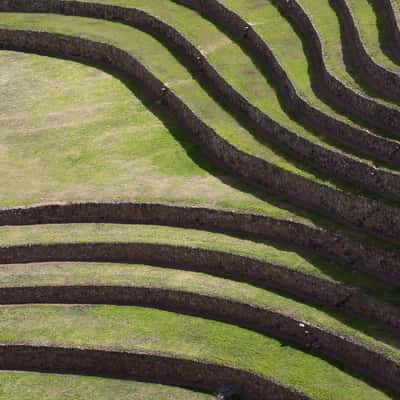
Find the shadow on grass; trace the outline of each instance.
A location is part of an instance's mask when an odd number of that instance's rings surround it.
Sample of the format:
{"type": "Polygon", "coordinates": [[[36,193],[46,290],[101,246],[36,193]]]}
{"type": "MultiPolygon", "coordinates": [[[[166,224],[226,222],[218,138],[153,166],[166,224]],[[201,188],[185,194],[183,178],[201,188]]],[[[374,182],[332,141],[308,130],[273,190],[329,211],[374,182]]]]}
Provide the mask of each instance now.
{"type": "Polygon", "coordinates": [[[383,9],[386,6],[383,6],[381,0],[367,0],[370,5],[373,9],[375,14],[376,14],[379,37],[380,48],[385,55],[395,63],[400,65],[400,49],[396,46],[392,40],[392,33],[386,21],[386,17],[385,13],[383,9]]]}
{"type": "Polygon", "coordinates": [[[374,0],[367,0],[373,9],[376,15],[379,38],[380,47],[383,53],[393,62],[400,65],[400,49],[395,43],[392,39],[392,33],[389,26],[386,22],[386,16],[384,12],[383,7],[380,1],[374,0]]]}
{"type": "MultiPolygon", "coordinates": [[[[304,164],[288,156],[288,151],[275,144],[265,140],[261,137],[259,132],[260,128],[253,125],[246,116],[236,112],[232,113],[232,106],[221,96],[216,88],[201,77],[201,72],[190,66],[193,60],[189,60],[171,47],[168,41],[161,38],[156,38],[165,45],[176,59],[184,66],[192,76],[211,97],[219,104],[242,126],[246,128],[261,145],[266,145],[274,150],[273,151],[298,168],[315,175],[315,169],[304,164]]],[[[271,87],[273,87],[282,108],[292,120],[305,126],[302,122],[292,117],[287,105],[287,100],[282,94],[277,84],[270,71],[268,71],[263,61],[248,48],[244,41],[238,40],[228,31],[208,18],[203,16],[217,29],[238,45],[271,87]]],[[[352,184],[346,183],[337,179],[331,175],[318,171],[318,175],[320,178],[333,183],[342,190],[358,195],[363,195],[396,208],[398,204],[382,198],[378,195],[371,193],[366,189],[356,187],[352,184]]],[[[311,124],[306,126],[307,129],[312,130],[315,135],[329,143],[335,146],[337,142],[333,140],[328,140],[327,136],[323,135],[319,132],[311,124]]],[[[318,80],[312,78],[317,76],[317,72],[313,67],[313,63],[309,61],[309,73],[312,82],[318,80]]],[[[312,55],[302,38],[303,49],[307,54],[308,61],[312,59],[312,55]]],[[[318,223],[322,221],[317,216],[316,220],[310,213],[306,212],[302,215],[313,220],[318,223]]],[[[376,166],[384,166],[384,163],[374,162],[376,166]]],[[[181,6],[189,7],[178,2],[181,6]]],[[[301,33],[297,31],[298,34],[301,38],[301,33]]],[[[346,148],[343,144],[341,148],[346,148]]]]}
{"type": "MultiPolygon", "coordinates": [[[[160,105],[146,97],[136,84],[130,79],[105,65],[95,64],[97,63],[83,62],[86,64],[98,68],[111,75],[122,82],[153,114],[157,116],[174,138],[182,147],[190,158],[201,168],[216,177],[224,183],[240,191],[248,193],[259,199],[308,219],[323,227],[343,232],[346,234],[371,243],[376,244],[376,240],[370,240],[368,236],[363,232],[348,228],[337,224],[324,217],[318,216],[311,212],[287,203],[284,199],[268,194],[261,188],[256,188],[247,184],[242,183],[233,177],[225,174],[207,157],[198,146],[193,143],[190,139],[177,125],[175,119],[164,110],[160,105]]],[[[223,105],[228,112],[230,112],[229,108],[222,100],[211,86],[204,82],[204,79],[196,79],[209,94],[219,103],[223,105]]],[[[185,65],[188,64],[179,54],[172,53],[185,65]]],[[[393,249],[395,248],[382,242],[381,244],[386,248],[393,249]]],[[[192,69],[188,69],[192,75],[200,75],[192,69]]],[[[264,67],[258,65],[262,73],[264,73],[264,67]]],[[[243,123],[239,117],[235,116],[239,123],[243,123]]],[[[357,194],[360,192],[353,189],[352,192],[357,194]]],[[[52,57],[51,55],[42,53],[44,55],[52,57]]],[[[252,131],[256,138],[258,136],[252,131]]],[[[76,60],[75,61],[82,62],[82,60],[76,60]]]]}
{"type": "MultiPolygon", "coordinates": [[[[341,45],[344,63],[347,71],[352,77],[357,84],[362,88],[366,95],[372,98],[377,100],[382,99],[394,105],[399,106],[400,105],[398,101],[396,101],[373,88],[369,83],[367,79],[363,77],[360,68],[356,66],[354,60],[355,54],[351,45],[350,40],[346,31],[345,25],[343,20],[338,9],[338,6],[334,0],[329,0],[329,4],[335,13],[340,27],[341,45]]],[[[363,44],[368,53],[367,45],[364,42],[363,44]]],[[[357,21],[354,21],[355,26],[357,27],[357,21]]],[[[373,62],[375,62],[373,58],[371,58],[373,62]]]]}
{"type": "MultiPolygon", "coordinates": [[[[175,139],[180,144],[191,159],[201,168],[214,176],[224,183],[235,189],[248,193],[262,200],[274,205],[315,221],[320,225],[338,230],[338,226],[320,217],[317,217],[309,213],[287,204],[282,200],[264,193],[239,182],[233,178],[225,175],[208,159],[206,155],[202,153],[201,149],[190,140],[187,135],[180,130],[173,117],[168,113],[156,102],[147,98],[136,84],[126,77],[103,65],[95,64],[87,62],[86,64],[98,68],[111,75],[122,82],[142,103],[147,109],[157,116],[175,139]]],[[[344,267],[339,267],[301,249],[296,249],[295,251],[313,264],[322,272],[333,279],[346,285],[359,286],[365,290],[384,299],[395,303],[400,302],[398,290],[392,289],[385,285],[377,283],[376,280],[367,278],[363,274],[354,272],[344,267]]],[[[289,246],[273,243],[278,249],[287,250],[289,246]]],[[[251,240],[263,243],[272,243],[251,237],[251,240]]],[[[347,320],[352,327],[350,320],[347,320]]],[[[312,298],[307,300],[312,302],[312,298]]]]}
{"type": "MultiPolygon", "coordinates": [[[[338,147],[351,155],[357,153],[354,149],[339,141],[334,138],[328,133],[324,133],[312,123],[303,118],[299,117],[291,109],[291,105],[292,100],[287,98],[287,96],[283,93],[272,72],[267,69],[267,63],[263,60],[246,44],[246,40],[239,40],[226,29],[210,19],[207,16],[201,15],[205,18],[216,28],[222,33],[228,37],[239,46],[242,52],[247,56],[258,71],[265,79],[269,86],[273,88],[275,92],[281,107],[292,121],[298,123],[311,132],[317,137],[326,143],[335,147],[338,147]]],[[[356,194],[363,193],[373,196],[375,196],[364,189],[358,189],[351,185],[338,181],[324,173],[318,171],[325,179],[330,180],[343,188],[356,194]]],[[[313,63],[309,61],[309,65],[308,72],[310,77],[310,81],[313,82],[317,79],[317,71],[312,67],[313,63]]],[[[373,160],[373,164],[378,167],[393,167],[381,160],[373,160]]],[[[313,56],[302,40],[303,50],[306,54],[308,61],[312,60],[313,56]]],[[[350,118],[347,114],[341,113],[345,116],[362,125],[362,121],[354,118],[354,115],[350,118]]],[[[300,37],[302,33],[298,31],[293,24],[292,26],[300,37]]],[[[300,168],[304,168],[303,164],[297,164],[300,168]]],[[[335,119],[335,117],[327,114],[328,117],[335,119]]],[[[179,0],[178,3],[189,8],[189,6],[181,4],[179,0]]],[[[334,110],[340,114],[340,110],[334,110]]],[[[280,10],[280,14],[285,17],[280,10]]],[[[320,113],[325,114],[322,110],[320,113]]],[[[380,197],[374,197],[378,199],[380,197]]]]}
{"type": "MultiPolygon", "coordinates": [[[[352,122],[371,131],[380,136],[397,140],[398,138],[385,130],[371,126],[369,122],[360,116],[351,112],[345,103],[332,97],[329,89],[322,83],[315,59],[314,55],[317,51],[305,36],[295,21],[289,16],[288,16],[276,5],[275,0],[270,0],[272,4],[276,7],[282,17],[286,19],[289,23],[302,42],[303,51],[308,61],[308,73],[310,80],[312,89],[315,95],[323,102],[331,108],[337,113],[344,116],[352,122]]],[[[380,97],[372,88],[364,86],[364,83],[353,76],[355,81],[364,89],[366,94],[372,98],[376,98],[380,97]]],[[[343,49],[342,45],[344,61],[346,65],[346,57],[345,53],[352,50],[343,49]]],[[[343,27],[341,24],[341,43],[344,44],[343,33],[343,27]]]]}

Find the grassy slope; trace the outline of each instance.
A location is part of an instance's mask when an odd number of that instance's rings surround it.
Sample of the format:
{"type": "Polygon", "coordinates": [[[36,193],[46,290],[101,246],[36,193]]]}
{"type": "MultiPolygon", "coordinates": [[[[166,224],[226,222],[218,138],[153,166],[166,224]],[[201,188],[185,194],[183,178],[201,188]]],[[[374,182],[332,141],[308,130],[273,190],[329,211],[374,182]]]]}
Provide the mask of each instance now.
{"type": "Polygon", "coordinates": [[[369,0],[346,0],[351,10],[364,45],[368,53],[374,60],[376,62],[385,68],[396,73],[400,73],[400,66],[396,64],[382,51],[379,39],[379,29],[377,23],[377,17],[369,0]]]}
{"type": "Polygon", "coordinates": [[[1,152],[1,165],[8,173],[2,175],[1,206],[7,206],[44,201],[87,199],[124,199],[141,198],[181,200],[188,203],[219,204],[217,203],[247,204],[263,208],[263,203],[251,195],[240,192],[221,182],[222,174],[213,177],[204,169],[210,167],[208,162],[181,132],[176,130],[169,131],[123,83],[102,71],[75,63],[38,56],[9,52],[1,52],[2,93],[7,101],[2,101],[1,152]],[[199,165],[195,163],[180,142],[199,159],[199,165]],[[25,187],[21,192],[18,187],[25,187]],[[6,71],[13,71],[12,75],[6,71]]]}
{"type": "MultiPolygon", "coordinates": [[[[2,186],[6,192],[0,200],[1,205],[27,204],[41,201],[99,199],[156,199],[187,203],[257,210],[281,217],[298,218],[283,209],[263,203],[251,194],[244,194],[206,173],[210,167],[205,158],[197,166],[181,147],[184,134],[174,129],[174,138],[168,129],[120,82],[97,70],[68,62],[3,51],[0,66],[2,81],[7,90],[6,116],[1,132],[0,162],[9,173],[2,186]],[[18,93],[13,85],[17,71],[22,90],[18,93]],[[30,187],[30,192],[21,194],[20,187],[30,187]],[[16,71],[10,65],[19,65],[16,71]],[[14,74],[7,78],[10,69],[14,74]]],[[[91,341],[91,334],[97,335],[97,345],[117,345],[122,340],[127,346],[143,346],[180,351],[182,342],[176,335],[185,331],[185,354],[201,354],[248,368],[256,367],[321,399],[338,398],[388,398],[370,387],[318,359],[279,345],[276,341],[219,324],[175,315],[149,310],[109,307],[36,307],[6,308],[2,310],[2,339],[30,340],[35,336],[63,342],[91,341]],[[33,326],[28,317],[40,319],[37,329],[24,336],[24,323],[33,326]],[[55,338],[51,332],[57,330],[57,324],[67,329],[55,338]],[[126,318],[141,319],[132,326],[126,318]],[[256,355],[253,365],[253,354],[247,353],[254,348],[256,355]],[[160,337],[154,335],[163,327],[160,337]],[[310,380],[315,375],[319,384],[310,380]],[[228,332],[236,337],[227,339],[228,332]],[[265,345],[270,351],[266,358],[265,345]],[[143,343],[143,330],[147,336],[143,343]],[[169,344],[161,343],[165,338],[169,344]]],[[[160,270],[152,267],[135,267],[116,265],[103,266],[102,272],[94,277],[88,265],[73,264],[66,269],[47,265],[46,275],[33,275],[28,266],[2,267],[0,273],[4,284],[51,281],[66,282],[129,282],[177,287],[184,286],[206,292],[226,293],[277,307],[373,343],[372,336],[377,335],[389,341],[383,333],[354,321],[341,321],[335,317],[283,297],[244,285],[190,273],[160,270]],[[367,329],[367,335],[359,334],[354,329],[367,329]]],[[[340,281],[348,280],[377,289],[374,284],[342,273],[340,268],[323,264],[320,260],[277,249],[272,246],[236,240],[226,236],[168,228],[79,225],[66,227],[1,228],[2,243],[36,242],[104,240],[163,242],[226,250],[259,257],[340,281]]],[[[182,81],[175,78],[185,71],[168,61],[168,66],[161,57],[172,58],[164,49],[161,56],[157,51],[157,59],[149,60],[142,54],[147,65],[158,68],[173,89],[178,91],[187,102],[195,95],[196,112],[225,135],[231,135],[230,129],[236,129],[230,140],[250,146],[252,151],[260,151],[247,133],[241,130],[205,94],[200,92],[187,73],[182,81]]],[[[55,17],[24,16],[19,23],[31,26],[36,22],[64,32],[75,29],[55,17]]],[[[114,28],[91,22],[89,31],[97,38],[110,40],[114,28]]],[[[234,80],[237,70],[223,72],[234,80]]],[[[198,156],[197,151],[186,141],[190,151],[198,156]]],[[[127,33],[123,40],[128,42],[131,37],[127,33]]],[[[255,74],[255,82],[261,77],[255,74]]]]}
{"type": "Polygon", "coordinates": [[[372,324],[355,318],[347,318],[341,315],[299,302],[285,296],[258,288],[250,285],[216,277],[206,274],[183,271],[143,265],[99,263],[66,263],[54,262],[50,263],[5,265],[0,267],[0,277],[1,287],[63,285],[105,285],[149,287],[160,287],[175,290],[180,290],[231,299],[236,301],[259,305],[266,308],[275,310],[315,325],[324,327],[341,335],[354,338],[358,341],[378,349],[400,360],[399,338],[372,324]]]}
{"type": "Polygon", "coordinates": [[[0,207],[55,201],[122,200],[142,200],[163,201],[259,211],[282,218],[302,219],[294,214],[258,198],[257,192],[247,193],[214,168],[187,137],[185,133],[173,127],[167,128],[122,82],[99,70],[76,63],[39,56],[10,52],[0,52],[0,67],[2,102],[0,134],[0,168],[8,173],[0,175],[0,207]]]}
{"type": "MultiPolygon", "coordinates": [[[[271,4],[269,0],[225,0],[222,2],[252,24],[257,33],[261,36],[273,51],[288,75],[300,95],[316,108],[327,114],[332,116],[353,126],[365,129],[362,125],[357,124],[351,116],[347,116],[339,112],[334,110],[316,96],[312,88],[312,77],[310,74],[310,67],[301,42],[300,38],[293,29],[288,20],[280,14],[276,7],[271,4]],[[279,29],[271,29],[275,26],[279,26],[279,29]]],[[[326,56],[338,63],[342,61],[335,58],[342,57],[340,49],[335,49],[335,54],[331,55],[326,51],[326,56]]],[[[312,12],[311,17],[318,13],[319,9],[325,1],[318,3],[317,8],[314,1],[309,2],[312,12]]],[[[325,21],[329,26],[334,24],[331,19],[336,16],[329,15],[325,21]]],[[[301,2],[304,8],[306,3],[301,2]]],[[[316,17],[312,21],[317,22],[316,17]]]]}
{"type": "Polygon", "coordinates": [[[399,109],[398,105],[394,103],[385,101],[371,88],[356,81],[354,77],[347,72],[342,52],[340,26],[339,21],[334,11],[330,6],[328,0],[320,0],[315,8],[315,1],[311,0],[298,0],[313,22],[315,27],[319,33],[322,40],[322,44],[324,49],[326,64],[329,70],[341,81],[354,90],[368,97],[372,98],[379,103],[381,103],[393,108],[399,109]]]}
{"type": "Polygon", "coordinates": [[[376,291],[379,295],[390,298],[394,301],[399,301],[397,291],[382,288],[376,279],[367,279],[365,275],[349,271],[347,268],[328,263],[315,256],[281,248],[269,243],[258,243],[248,240],[237,239],[227,235],[187,229],[144,225],[80,224],[72,224],[68,225],[47,225],[16,227],[0,227],[0,245],[12,245],[30,243],[93,242],[136,242],[168,244],[223,251],[240,255],[254,257],[321,277],[330,280],[364,287],[370,290],[376,291]]]}
{"type": "Polygon", "coordinates": [[[283,168],[315,180],[319,180],[316,176],[296,167],[266,144],[262,144],[248,131],[239,125],[235,119],[218,105],[201,87],[192,77],[188,71],[176,60],[174,56],[157,41],[147,34],[124,25],[93,19],[42,14],[6,14],[2,15],[1,27],[5,27],[21,29],[37,29],[85,37],[96,40],[114,44],[132,54],[153,72],[157,77],[163,81],[189,105],[200,118],[215,129],[217,133],[242,150],[262,158],[283,168]]]}
{"type": "MultiPolygon", "coordinates": [[[[118,200],[149,200],[237,209],[264,213],[275,217],[293,219],[304,223],[323,224],[332,227],[331,223],[308,212],[294,208],[275,198],[249,189],[216,171],[182,131],[168,121],[168,127],[146,110],[147,104],[140,103],[122,83],[99,71],[74,63],[35,56],[25,56],[10,52],[2,52],[2,79],[6,100],[3,121],[8,122],[0,127],[0,165],[9,172],[0,178],[4,190],[0,195],[0,207],[53,201],[118,200]],[[64,75],[72,79],[65,85],[64,75]],[[21,90],[14,90],[16,81],[21,90]],[[37,85],[30,84],[33,76],[37,85]],[[15,71],[12,77],[8,70],[15,71]]],[[[267,158],[268,149],[249,135],[198,86],[167,50],[149,36],[123,25],[91,20],[89,26],[78,25],[82,33],[86,28],[90,37],[113,42],[113,32],[119,32],[127,48],[140,46],[132,52],[168,83],[203,118],[223,136],[240,147],[249,146],[267,158]],[[143,48],[150,43],[156,50],[147,53],[143,48]],[[133,32],[140,37],[140,41],[128,40],[133,32]],[[225,116],[233,130],[227,131],[225,116]]],[[[55,16],[20,14],[3,14],[0,26],[30,28],[42,24],[45,29],[75,34],[78,28],[67,21],[84,21],[88,19],[55,16]]],[[[286,164],[296,172],[300,170],[291,164],[286,164]]]]}
{"type": "Polygon", "coordinates": [[[208,60],[222,75],[229,83],[252,103],[281,125],[313,142],[332,150],[341,152],[338,148],[329,145],[323,137],[319,137],[307,130],[290,118],[281,107],[278,97],[272,82],[268,81],[249,57],[232,41],[212,24],[191,9],[178,5],[168,0],[161,1],[149,0],[84,0],[86,1],[128,7],[136,7],[160,18],[181,32],[207,56],[208,60]],[[226,62],[230,59],[235,59],[235,63],[226,62]]]}
{"type": "Polygon", "coordinates": [[[0,341],[37,344],[51,344],[71,346],[85,346],[93,348],[109,348],[121,350],[160,351],[175,354],[179,356],[205,360],[255,371],[274,378],[304,392],[314,399],[372,399],[377,400],[391,398],[380,391],[332,365],[324,360],[295,349],[290,346],[283,346],[279,341],[227,324],[150,309],[135,307],[93,306],[18,306],[18,307],[0,307],[0,321],[2,328],[0,335],[0,341]]]}
{"type": "Polygon", "coordinates": [[[106,400],[126,400],[130,399],[141,400],[149,400],[157,398],[159,400],[210,400],[215,398],[213,396],[195,392],[179,388],[162,385],[126,380],[122,380],[80,376],[26,372],[0,371],[0,400],[51,400],[55,399],[68,400],[105,399],[106,400]]]}

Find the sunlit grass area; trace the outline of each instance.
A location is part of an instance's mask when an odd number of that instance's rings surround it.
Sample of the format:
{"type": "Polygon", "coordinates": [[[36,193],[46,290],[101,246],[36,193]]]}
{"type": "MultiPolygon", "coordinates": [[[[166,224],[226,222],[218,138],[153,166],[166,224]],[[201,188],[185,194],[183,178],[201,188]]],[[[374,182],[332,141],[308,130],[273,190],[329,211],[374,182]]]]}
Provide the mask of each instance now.
{"type": "MultiPolygon", "coordinates": [[[[216,166],[177,124],[173,115],[167,115],[157,103],[146,98],[134,83],[107,69],[40,55],[0,51],[0,208],[57,202],[106,201],[158,202],[252,212],[308,225],[336,230],[385,248],[389,247],[363,233],[351,231],[258,190],[242,184],[216,166]]],[[[323,357],[319,353],[302,351],[291,344],[226,323],[150,308],[108,305],[106,298],[103,305],[43,305],[33,304],[0,306],[0,342],[162,353],[256,372],[301,392],[315,400],[367,400],[400,399],[394,394],[356,372],[323,357]]],[[[43,286],[102,286],[160,288],[210,296],[263,307],[325,329],[377,351],[400,363],[399,336],[376,324],[317,304],[311,299],[217,276],[219,265],[209,274],[188,271],[182,266],[166,267],[117,262],[55,262],[0,265],[0,288],[43,286]]],[[[168,49],[167,40],[157,40],[148,34],[128,26],[105,20],[46,14],[1,13],[0,28],[21,29],[59,33],[111,44],[134,56],[178,96],[219,135],[239,149],[298,175],[338,190],[360,193],[360,188],[346,186],[297,162],[244,126],[237,116],[200,76],[187,69],[178,55],[168,49]]],[[[72,243],[140,243],[216,251],[256,259],[328,281],[357,288],[381,300],[397,305],[400,301],[398,289],[333,261],[295,247],[252,238],[238,238],[227,234],[165,226],[75,223],[71,224],[0,227],[0,246],[72,243]]],[[[266,68],[253,60],[244,45],[234,42],[225,32],[192,9],[168,0],[85,0],[92,2],[142,9],[171,25],[198,47],[224,79],[251,103],[259,108],[277,123],[312,142],[341,154],[345,151],[315,131],[311,132],[288,115],[266,68]]],[[[206,394],[179,388],[129,380],[20,371],[0,371],[0,399],[104,399],[129,400],[215,399],[215,393],[206,394]]],[[[220,0],[223,4],[247,20],[272,50],[302,98],[323,112],[348,124],[365,129],[349,116],[338,113],[317,97],[313,88],[313,71],[299,35],[290,23],[269,0],[220,0]]],[[[339,22],[328,0],[298,0],[312,19],[322,38],[328,69],[339,79],[355,90],[373,97],[374,93],[360,84],[347,70],[343,60],[339,22]]],[[[376,61],[395,71],[400,70],[381,50],[375,12],[368,0],[347,0],[367,49],[376,61]]],[[[348,154],[369,166],[372,161],[348,154]]],[[[399,257],[398,249],[391,247],[393,259],[399,257]]]]}
{"type": "Polygon", "coordinates": [[[0,335],[0,342],[26,343],[38,345],[53,345],[167,353],[182,357],[214,362],[258,372],[277,379],[307,394],[314,399],[334,399],[338,397],[345,399],[361,399],[371,397],[375,399],[389,399],[388,395],[343,371],[320,358],[303,352],[290,346],[285,346],[277,340],[231,325],[173,313],[138,307],[104,306],[58,306],[24,306],[0,308],[0,321],[2,328],[0,335]]]}
{"type": "Polygon", "coordinates": [[[156,398],[162,400],[210,400],[216,397],[179,388],[162,385],[124,380],[108,379],[96,377],[27,372],[5,371],[0,371],[0,399],[5,400],[51,400],[55,398],[63,400],[85,400],[89,398],[99,398],[107,400],[127,400],[133,398],[139,400],[147,400],[156,398]]]}

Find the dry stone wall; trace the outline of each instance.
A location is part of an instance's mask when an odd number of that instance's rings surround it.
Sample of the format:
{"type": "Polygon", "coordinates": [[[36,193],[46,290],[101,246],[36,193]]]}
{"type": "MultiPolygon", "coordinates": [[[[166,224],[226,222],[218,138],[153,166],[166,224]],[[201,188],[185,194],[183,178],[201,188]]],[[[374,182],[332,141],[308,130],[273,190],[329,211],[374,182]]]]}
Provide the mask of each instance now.
{"type": "Polygon", "coordinates": [[[32,245],[24,245],[5,247],[0,247],[0,264],[5,264],[47,262],[115,262],[143,264],[206,273],[216,276],[252,284],[262,288],[279,290],[299,298],[332,308],[337,311],[360,316],[369,320],[374,321],[395,331],[400,331],[400,308],[365,294],[359,289],[332,282],[288,268],[252,258],[216,251],[178,246],[143,243],[66,243],[64,244],[32,245]]]}
{"type": "MultiPolygon", "coordinates": [[[[191,43],[172,27],[140,10],[106,5],[72,1],[64,2],[60,1],[38,0],[28,3],[23,0],[4,0],[0,5],[0,10],[12,10],[28,12],[49,12],[98,18],[125,23],[149,33],[183,56],[188,66],[199,73],[209,81],[216,94],[238,113],[260,136],[278,146],[287,153],[308,165],[334,177],[362,187],[366,190],[395,201],[400,200],[400,176],[374,167],[350,157],[342,153],[333,151],[313,143],[279,125],[250,103],[229,85],[207,61],[205,57],[191,43]]],[[[307,112],[311,110],[318,118],[307,119],[320,129],[327,121],[320,117],[325,115],[310,107],[298,96],[285,73],[273,55],[254,31],[250,30],[245,35],[251,46],[258,48],[263,47],[264,54],[268,53],[268,57],[277,82],[282,82],[283,91],[289,90],[289,106],[298,113],[305,107],[307,112]]],[[[394,160],[398,155],[400,164],[400,143],[383,139],[369,134],[361,142],[357,130],[352,137],[357,138],[357,149],[363,148],[364,144],[375,140],[379,141],[379,151],[385,148],[384,162],[394,160]]],[[[222,16],[221,22],[229,21],[228,28],[232,28],[235,34],[244,34],[243,25],[244,21],[215,2],[209,2],[206,8],[208,14],[222,16]]],[[[333,132],[341,132],[340,123],[328,117],[329,122],[334,122],[333,132]]]]}
{"type": "Polygon", "coordinates": [[[144,93],[154,100],[158,99],[165,108],[174,115],[182,128],[188,131],[193,141],[218,165],[238,177],[243,181],[263,188],[271,193],[283,197],[294,204],[334,219],[339,222],[348,224],[389,240],[397,244],[400,244],[400,214],[399,210],[361,196],[357,196],[339,191],[304,178],[241,151],[219,136],[216,132],[197,117],[173,92],[169,90],[141,64],[129,54],[111,45],[91,41],[86,39],[41,32],[7,30],[1,29],[0,34],[0,48],[48,54],[111,67],[124,74],[139,84],[144,93]]]}
{"type": "Polygon", "coordinates": [[[351,89],[335,78],[327,69],[323,57],[322,42],[317,32],[308,16],[301,7],[295,0],[273,0],[281,12],[294,24],[296,29],[302,34],[302,38],[310,49],[312,65],[316,73],[315,88],[322,97],[344,111],[345,112],[350,112],[367,122],[371,127],[385,130],[398,138],[400,128],[400,113],[397,109],[389,108],[382,104],[376,102],[351,89]]]}
{"type": "Polygon", "coordinates": [[[400,165],[400,144],[395,141],[377,136],[368,131],[356,128],[334,118],[313,107],[300,97],[283,68],[263,39],[239,16],[215,0],[209,0],[203,8],[201,0],[172,0],[177,3],[186,5],[199,11],[206,17],[229,33],[231,37],[250,50],[253,57],[257,59],[278,86],[288,114],[300,122],[309,129],[317,133],[326,135],[330,139],[350,148],[360,154],[396,165],[400,165]]]}
{"type": "Polygon", "coordinates": [[[318,254],[329,260],[337,262],[344,266],[364,272],[375,276],[381,280],[391,283],[400,283],[400,254],[384,250],[349,238],[341,234],[286,220],[280,220],[261,215],[197,207],[188,207],[151,203],[89,203],[55,204],[6,209],[0,209],[0,226],[11,225],[61,224],[72,223],[114,223],[162,225],[205,230],[232,234],[242,237],[248,237],[267,240],[284,244],[296,249],[302,249],[313,254],[318,254]]]}
{"type": "Polygon", "coordinates": [[[141,306],[155,308],[217,320],[233,324],[291,342],[307,350],[327,356],[356,371],[396,390],[400,390],[400,365],[383,354],[328,331],[311,325],[304,322],[269,309],[217,297],[213,297],[194,293],[157,288],[102,286],[55,286],[51,287],[0,288],[0,304],[48,303],[77,304],[108,304],[141,306]]]}
{"type": "Polygon", "coordinates": [[[336,12],[341,21],[344,33],[343,37],[344,51],[345,57],[348,59],[358,75],[363,79],[366,84],[371,86],[385,97],[389,97],[397,102],[400,98],[400,77],[395,73],[386,69],[382,66],[376,63],[368,53],[363,43],[350,8],[345,0],[330,0],[330,3],[336,12]]]}
{"type": "Polygon", "coordinates": [[[245,400],[271,399],[276,400],[305,400],[310,399],[302,394],[281,385],[265,377],[250,372],[203,362],[177,358],[168,355],[145,353],[123,352],[77,348],[71,348],[0,344],[0,369],[15,370],[25,370],[55,373],[65,373],[128,378],[179,386],[215,393],[222,387],[233,388],[245,400]]]}

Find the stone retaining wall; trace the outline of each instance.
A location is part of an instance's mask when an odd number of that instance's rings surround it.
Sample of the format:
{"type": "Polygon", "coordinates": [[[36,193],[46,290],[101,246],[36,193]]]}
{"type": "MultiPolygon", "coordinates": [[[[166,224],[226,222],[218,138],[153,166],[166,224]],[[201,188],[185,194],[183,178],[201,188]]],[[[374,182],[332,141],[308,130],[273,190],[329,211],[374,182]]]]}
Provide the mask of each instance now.
{"type": "Polygon", "coordinates": [[[244,238],[264,239],[309,252],[339,263],[344,266],[373,275],[380,279],[392,284],[400,284],[400,254],[383,250],[349,238],[343,235],[327,230],[315,228],[291,221],[275,219],[267,216],[197,207],[189,207],[150,203],[127,203],[89,203],[55,204],[6,209],[0,209],[0,226],[11,225],[61,224],[76,223],[113,223],[161,225],[204,230],[232,234],[244,238]]]}
{"type": "MultiPolygon", "coordinates": [[[[341,153],[317,145],[279,125],[250,103],[229,85],[207,61],[205,57],[191,43],[172,27],[141,10],[76,1],[60,1],[38,0],[28,3],[24,0],[3,0],[0,4],[0,10],[7,11],[40,12],[50,12],[59,14],[97,18],[120,22],[142,30],[154,36],[173,50],[178,51],[190,69],[199,73],[211,83],[209,87],[215,91],[216,95],[236,111],[242,118],[245,124],[252,127],[260,136],[278,146],[281,150],[324,173],[361,187],[371,192],[395,201],[400,200],[400,176],[371,166],[341,153]]],[[[307,120],[318,129],[327,126],[326,116],[309,106],[299,97],[287,76],[268,48],[268,56],[274,72],[274,79],[282,85],[284,93],[288,89],[289,107],[296,113],[303,111],[313,114],[312,119],[308,115],[307,120]]],[[[358,143],[354,143],[357,150],[377,141],[378,148],[373,146],[378,153],[384,149],[384,162],[399,160],[400,166],[400,143],[380,138],[369,134],[360,141],[360,133],[357,129],[351,136],[358,143]]],[[[206,12],[221,19],[222,25],[227,19],[235,34],[243,34],[243,22],[214,1],[207,3],[206,12]]],[[[247,40],[254,48],[267,47],[254,31],[248,30],[247,40]]],[[[333,132],[338,135],[341,131],[341,124],[328,118],[333,132]]]]}
{"type": "Polygon", "coordinates": [[[77,348],[70,348],[4,344],[0,346],[0,369],[15,370],[25,370],[55,373],[66,373],[136,379],[170,385],[180,386],[214,393],[223,387],[229,387],[240,393],[244,400],[308,400],[306,396],[257,374],[223,366],[204,362],[178,358],[168,355],[145,353],[123,352],[77,348]]]}
{"type": "Polygon", "coordinates": [[[181,291],[156,288],[106,286],[51,286],[47,287],[30,287],[0,288],[0,304],[27,304],[32,303],[61,304],[103,304],[141,306],[161,309],[220,321],[233,324],[294,343],[304,349],[330,357],[355,371],[395,390],[400,390],[400,365],[383,354],[368,348],[347,338],[341,337],[324,329],[313,326],[275,311],[253,305],[238,302],[222,298],[181,291]]]}
{"type": "Polygon", "coordinates": [[[397,101],[400,99],[400,79],[399,75],[387,69],[383,66],[374,61],[368,53],[360,36],[354,15],[345,0],[329,0],[341,22],[343,33],[343,51],[345,56],[356,72],[364,81],[368,85],[372,87],[379,93],[385,97],[397,101]]]}
{"type": "Polygon", "coordinates": [[[150,98],[157,100],[174,116],[179,124],[216,164],[238,177],[243,181],[263,188],[273,194],[284,197],[292,203],[358,228],[366,230],[380,237],[382,236],[398,244],[400,243],[400,210],[367,198],[346,193],[322,185],[280,168],[261,159],[240,151],[225,140],[196,116],[174,93],[169,90],[141,64],[130,55],[114,46],[85,39],[56,34],[41,32],[7,30],[1,29],[0,34],[0,48],[5,49],[56,55],[65,58],[74,59],[88,63],[106,65],[133,79],[150,98]]]}
{"type": "Polygon", "coordinates": [[[260,65],[265,65],[265,73],[269,75],[277,85],[289,115],[317,134],[325,134],[327,138],[335,141],[363,155],[396,165],[400,165],[400,144],[395,141],[375,135],[367,131],[351,126],[324,113],[307,103],[297,92],[285,71],[264,40],[238,15],[225,7],[216,0],[207,1],[206,7],[201,7],[203,3],[199,0],[171,0],[177,3],[185,5],[195,9],[218,26],[223,28],[231,37],[250,51],[253,57],[259,61],[260,65]]]}
{"type": "Polygon", "coordinates": [[[50,244],[22,245],[6,247],[0,247],[0,264],[9,264],[47,262],[116,262],[141,264],[206,273],[216,276],[248,283],[263,288],[277,290],[293,295],[298,298],[329,307],[337,311],[360,316],[388,327],[394,331],[400,331],[400,309],[396,306],[389,304],[367,295],[357,288],[347,286],[326,280],[288,268],[252,258],[216,251],[178,246],[143,243],[66,243],[64,244],[50,244]]]}
{"type": "Polygon", "coordinates": [[[317,31],[308,16],[299,4],[294,0],[272,0],[285,17],[289,19],[294,25],[297,30],[301,33],[302,39],[310,51],[312,65],[316,73],[315,88],[322,97],[347,113],[350,112],[362,119],[372,127],[385,130],[395,136],[399,137],[400,127],[400,112],[370,99],[348,87],[334,77],[327,69],[324,60],[322,46],[322,42],[317,31]]]}
{"type": "Polygon", "coordinates": [[[395,10],[394,0],[370,0],[370,2],[373,7],[378,19],[378,24],[380,32],[382,44],[385,51],[391,59],[392,59],[398,64],[400,64],[400,28],[397,16],[395,10]]]}

